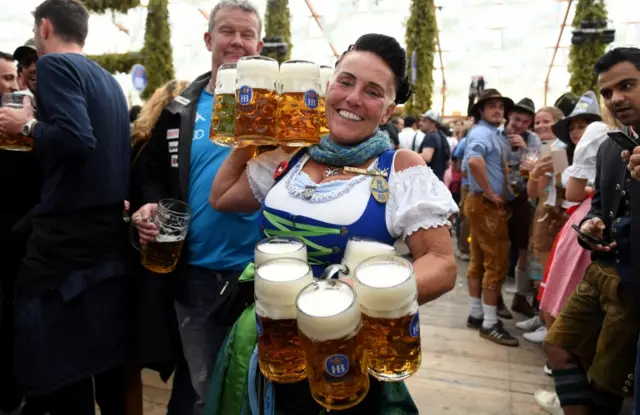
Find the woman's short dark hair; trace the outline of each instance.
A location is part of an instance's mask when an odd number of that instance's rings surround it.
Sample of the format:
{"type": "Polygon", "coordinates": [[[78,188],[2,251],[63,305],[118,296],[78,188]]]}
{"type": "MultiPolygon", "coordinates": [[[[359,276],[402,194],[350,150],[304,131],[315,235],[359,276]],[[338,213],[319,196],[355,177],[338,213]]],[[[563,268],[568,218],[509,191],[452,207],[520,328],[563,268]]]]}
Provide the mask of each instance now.
{"type": "Polygon", "coordinates": [[[399,104],[403,104],[410,98],[412,91],[408,79],[406,75],[407,59],[405,51],[395,38],[381,34],[370,33],[362,36],[342,55],[341,59],[350,51],[364,51],[373,53],[382,59],[389,67],[392,71],[395,77],[395,86],[396,92],[395,103],[399,104]]]}

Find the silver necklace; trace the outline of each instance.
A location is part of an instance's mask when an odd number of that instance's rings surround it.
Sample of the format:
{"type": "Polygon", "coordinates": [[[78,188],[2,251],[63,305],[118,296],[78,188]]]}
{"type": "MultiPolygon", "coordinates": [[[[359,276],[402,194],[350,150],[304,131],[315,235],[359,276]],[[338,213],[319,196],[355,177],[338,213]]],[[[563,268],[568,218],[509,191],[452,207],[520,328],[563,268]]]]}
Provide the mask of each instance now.
{"type": "Polygon", "coordinates": [[[325,168],[325,177],[329,177],[337,175],[342,171],[342,168],[336,168],[329,167],[325,168]]]}

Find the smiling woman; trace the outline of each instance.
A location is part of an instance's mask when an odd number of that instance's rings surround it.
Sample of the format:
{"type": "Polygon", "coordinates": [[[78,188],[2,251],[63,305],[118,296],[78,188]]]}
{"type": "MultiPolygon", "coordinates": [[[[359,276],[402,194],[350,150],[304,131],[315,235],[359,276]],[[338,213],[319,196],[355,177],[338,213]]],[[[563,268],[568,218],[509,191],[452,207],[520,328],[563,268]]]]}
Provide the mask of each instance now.
{"type": "MultiPolygon", "coordinates": [[[[396,239],[405,239],[411,251],[416,278],[419,302],[424,303],[435,299],[453,288],[456,276],[456,267],[450,243],[448,217],[458,210],[449,192],[425,164],[422,158],[413,152],[391,150],[388,137],[377,128],[388,121],[397,103],[405,103],[411,93],[405,74],[406,54],[394,38],[377,34],[368,34],[363,36],[343,55],[329,84],[326,96],[326,110],[330,134],[322,137],[320,144],[289,155],[281,149],[262,154],[253,160],[249,149],[235,149],[222,165],[213,184],[209,200],[213,208],[224,211],[244,212],[262,210],[262,228],[265,236],[279,235],[302,236],[307,246],[314,275],[319,276],[327,265],[340,263],[349,237],[364,237],[392,245],[396,239]]],[[[371,388],[365,399],[354,408],[354,413],[379,414],[401,407],[404,414],[418,413],[403,383],[383,384],[371,378],[371,388]],[[395,405],[386,406],[392,395],[397,399],[395,405]]],[[[285,414],[304,413],[318,413],[321,408],[311,398],[307,383],[299,382],[295,384],[275,386],[275,393],[298,398],[276,399],[277,410],[285,414]]]]}

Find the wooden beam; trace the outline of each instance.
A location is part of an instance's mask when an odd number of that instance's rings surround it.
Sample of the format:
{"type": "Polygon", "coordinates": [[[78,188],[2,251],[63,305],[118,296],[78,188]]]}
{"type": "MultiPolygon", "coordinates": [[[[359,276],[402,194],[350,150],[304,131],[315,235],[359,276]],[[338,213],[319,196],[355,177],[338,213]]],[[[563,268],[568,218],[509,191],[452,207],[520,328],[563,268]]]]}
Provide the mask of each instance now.
{"type": "MultiPolygon", "coordinates": [[[[441,46],[440,41],[439,30],[436,30],[436,41],[439,59],[441,74],[442,78],[441,95],[442,93],[441,114],[443,115],[445,114],[446,96],[446,89],[447,91],[446,85],[445,70],[444,66],[441,46]]],[[[434,16],[436,20],[436,26],[437,24],[437,13],[440,9],[434,5],[434,16]]]]}
{"type": "Polygon", "coordinates": [[[552,69],[553,69],[555,60],[565,27],[566,27],[567,22],[571,7],[573,3],[573,0],[568,0],[568,2],[564,18],[560,28],[560,32],[554,50],[551,61],[549,65],[547,74],[545,79],[544,88],[544,104],[546,107],[547,103],[549,85],[549,81],[552,69]]]}
{"type": "MultiPolygon", "coordinates": [[[[312,16],[315,20],[318,26],[324,35],[324,29],[320,21],[320,17],[316,12],[311,2],[311,0],[305,0],[307,6],[312,16]]],[[[340,55],[335,47],[332,42],[328,39],[327,40],[327,41],[335,57],[339,59],[340,55]]]]}

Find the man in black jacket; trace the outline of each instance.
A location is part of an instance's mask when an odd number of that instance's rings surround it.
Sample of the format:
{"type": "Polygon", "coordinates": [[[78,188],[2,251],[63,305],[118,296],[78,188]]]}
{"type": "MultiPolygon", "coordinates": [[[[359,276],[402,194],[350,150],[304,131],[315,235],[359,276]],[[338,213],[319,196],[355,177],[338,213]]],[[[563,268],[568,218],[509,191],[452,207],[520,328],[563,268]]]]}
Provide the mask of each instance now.
{"type": "Polygon", "coordinates": [[[210,14],[208,33],[204,35],[207,48],[212,54],[211,72],[198,77],[182,94],[169,104],[160,117],[146,148],[144,155],[146,170],[142,193],[146,204],[132,216],[140,234],[141,243],[153,243],[157,234],[156,226],[146,220],[155,214],[158,201],[165,198],[176,198],[188,203],[193,211],[177,277],[180,284],[176,297],[176,309],[185,358],[191,375],[191,381],[198,396],[194,414],[200,414],[204,404],[217,353],[233,321],[228,309],[212,315],[212,307],[226,290],[227,285],[253,260],[253,250],[259,236],[258,214],[228,214],[213,210],[208,203],[208,196],[217,171],[230,152],[229,148],[214,145],[209,138],[216,73],[221,64],[236,61],[243,56],[258,55],[263,46],[260,37],[262,25],[258,10],[246,0],[221,0],[210,14]]]}
{"type": "MultiPolygon", "coordinates": [[[[640,239],[640,183],[637,169],[640,147],[636,147],[627,167],[622,147],[608,138],[600,147],[597,158],[596,189],[589,212],[581,224],[580,231],[589,236],[578,238],[583,248],[592,250],[592,263],[550,330],[545,340],[546,349],[552,367],[557,393],[565,414],[601,414],[614,415],[619,413],[624,396],[633,394],[634,375],[640,319],[636,303],[640,279],[640,239]],[[589,238],[601,238],[601,243],[590,242],[589,238]]],[[[607,108],[625,127],[625,132],[638,140],[636,131],[640,131],[640,48],[618,48],[607,53],[595,65],[601,95],[607,108]]]]}

